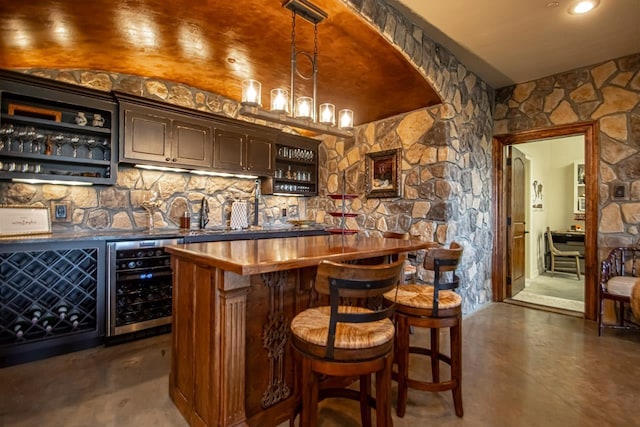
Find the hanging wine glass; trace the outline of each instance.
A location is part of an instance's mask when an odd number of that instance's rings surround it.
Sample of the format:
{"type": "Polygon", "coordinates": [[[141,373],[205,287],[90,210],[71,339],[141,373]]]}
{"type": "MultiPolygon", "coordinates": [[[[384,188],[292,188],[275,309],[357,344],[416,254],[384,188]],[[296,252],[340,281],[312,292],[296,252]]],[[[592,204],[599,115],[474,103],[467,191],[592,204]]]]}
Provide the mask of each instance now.
{"type": "Polygon", "coordinates": [[[34,132],[34,135],[32,141],[32,151],[33,153],[40,154],[41,147],[41,143],[43,142],[45,138],[44,134],[38,132],[34,132]]]}
{"type": "Polygon", "coordinates": [[[110,153],[109,148],[110,150],[108,138],[107,140],[106,138],[102,140],[101,147],[103,155],[103,160],[110,160],[110,153]]]}
{"type": "Polygon", "coordinates": [[[62,145],[63,147],[65,138],[63,134],[59,133],[53,137],[56,148],[56,155],[59,156],[61,155],[62,145]]]}
{"type": "Polygon", "coordinates": [[[88,136],[85,141],[85,145],[87,146],[88,154],[88,158],[93,160],[94,156],[94,150],[98,143],[98,142],[94,137],[88,136]]]}
{"type": "Polygon", "coordinates": [[[69,141],[73,148],[72,157],[76,158],[77,156],[77,149],[81,142],[81,140],[77,135],[76,137],[75,135],[71,137],[69,141]]]}
{"type": "Polygon", "coordinates": [[[5,148],[10,149],[11,135],[14,131],[14,129],[13,125],[9,124],[5,125],[0,128],[0,151],[4,150],[5,148]]]}
{"type": "Polygon", "coordinates": [[[16,134],[18,138],[18,149],[17,151],[21,153],[24,151],[24,144],[27,137],[27,128],[20,128],[16,133],[16,134]]]}

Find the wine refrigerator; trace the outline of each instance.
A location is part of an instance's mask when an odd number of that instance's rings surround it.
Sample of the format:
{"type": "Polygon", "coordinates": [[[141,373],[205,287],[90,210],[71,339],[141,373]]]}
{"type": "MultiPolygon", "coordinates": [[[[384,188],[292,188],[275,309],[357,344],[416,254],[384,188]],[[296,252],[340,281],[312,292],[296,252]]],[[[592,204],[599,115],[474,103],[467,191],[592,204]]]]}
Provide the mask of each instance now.
{"type": "Polygon", "coordinates": [[[171,324],[172,304],[172,273],[170,255],[164,250],[164,246],[181,243],[181,239],[157,239],[149,240],[113,242],[108,244],[107,332],[107,343],[119,342],[109,338],[121,335],[138,336],[154,335],[151,330],[168,331],[167,327],[159,328],[171,324]]]}

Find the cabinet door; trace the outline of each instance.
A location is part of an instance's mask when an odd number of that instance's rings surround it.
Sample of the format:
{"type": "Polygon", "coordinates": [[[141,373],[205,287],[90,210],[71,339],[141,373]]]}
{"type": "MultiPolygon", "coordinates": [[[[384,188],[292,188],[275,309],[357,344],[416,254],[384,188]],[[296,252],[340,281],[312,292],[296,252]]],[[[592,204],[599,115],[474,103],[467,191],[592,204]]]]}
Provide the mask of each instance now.
{"type": "Polygon", "coordinates": [[[268,139],[249,135],[247,139],[247,170],[254,174],[263,174],[272,175],[274,171],[274,143],[268,139]]]}
{"type": "Polygon", "coordinates": [[[214,133],[214,159],[213,164],[215,168],[237,171],[245,171],[247,166],[246,163],[246,134],[224,129],[216,129],[214,133]]]}
{"type": "Polygon", "coordinates": [[[211,128],[203,124],[175,120],[173,123],[173,152],[172,161],[186,165],[210,168],[213,149],[211,139],[211,128]]]}
{"type": "Polygon", "coordinates": [[[124,137],[122,155],[122,159],[161,162],[165,163],[172,160],[170,132],[171,124],[170,119],[157,115],[152,110],[141,107],[139,108],[126,108],[124,112],[124,137]]]}

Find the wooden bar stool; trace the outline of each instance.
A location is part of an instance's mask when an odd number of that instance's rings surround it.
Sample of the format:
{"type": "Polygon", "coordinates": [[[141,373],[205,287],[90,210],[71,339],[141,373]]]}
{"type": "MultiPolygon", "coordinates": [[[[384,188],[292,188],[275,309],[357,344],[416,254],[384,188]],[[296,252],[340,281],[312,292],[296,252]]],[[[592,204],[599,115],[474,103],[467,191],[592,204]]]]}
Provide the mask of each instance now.
{"type": "Polygon", "coordinates": [[[464,249],[454,241],[449,248],[434,248],[427,250],[424,261],[424,268],[434,272],[433,286],[422,284],[403,284],[398,287],[397,294],[391,291],[384,296],[390,301],[396,300],[396,311],[394,316],[396,325],[396,340],[395,359],[398,369],[396,378],[398,383],[397,415],[403,417],[406,409],[408,388],[436,392],[452,390],[456,416],[463,417],[461,379],[461,323],[462,316],[461,297],[452,290],[459,286],[459,278],[455,273],[464,249]],[[408,375],[410,353],[425,355],[430,357],[432,378],[431,382],[411,379],[408,375]],[[410,346],[410,330],[412,326],[430,328],[431,348],[410,346]],[[450,356],[441,353],[439,347],[439,330],[448,327],[450,334],[450,356]],[[439,366],[441,360],[451,366],[450,380],[441,380],[439,366]],[[449,281],[446,276],[452,276],[449,281]]]}
{"type": "Polygon", "coordinates": [[[329,295],[330,305],[306,309],[295,316],[291,323],[291,342],[297,358],[301,397],[300,427],[317,426],[318,410],[318,401],[328,397],[344,397],[360,401],[362,426],[371,426],[371,407],[375,407],[377,426],[391,426],[391,374],[393,357],[394,327],[391,317],[394,309],[393,297],[390,304],[380,304],[375,310],[345,303],[380,298],[386,293],[395,293],[402,273],[404,258],[391,264],[373,265],[354,265],[322,261],[318,267],[314,288],[320,295],[329,295]],[[325,388],[324,384],[331,383],[337,377],[360,378],[360,391],[342,388],[351,381],[343,381],[338,388],[325,388]],[[376,376],[375,399],[370,395],[371,376],[374,372],[376,376]]]}
{"type": "MultiPolygon", "coordinates": [[[[413,253],[406,254],[407,259],[405,262],[403,277],[403,283],[409,283],[415,281],[416,273],[416,268],[411,262],[411,260],[415,260],[417,254],[413,253]]],[[[383,233],[383,237],[386,238],[404,240],[409,240],[411,237],[408,232],[399,232],[387,231],[383,233]]],[[[394,262],[397,258],[397,255],[393,258],[394,262]]]]}

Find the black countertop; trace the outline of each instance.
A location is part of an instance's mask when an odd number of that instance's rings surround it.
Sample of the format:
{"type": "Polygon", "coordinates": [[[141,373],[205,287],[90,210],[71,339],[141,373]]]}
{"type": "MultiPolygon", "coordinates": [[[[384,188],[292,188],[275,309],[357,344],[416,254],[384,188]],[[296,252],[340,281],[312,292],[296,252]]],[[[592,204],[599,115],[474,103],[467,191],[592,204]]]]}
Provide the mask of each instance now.
{"type": "Polygon", "coordinates": [[[192,243],[212,241],[241,240],[288,237],[329,234],[324,227],[316,225],[307,227],[293,226],[254,226],[240,230],[232,230],[228,228],[220,227],[201,229],[184,230],[176,228],[161,228],[138,230],[88,230],[57,232],[45,234],[21,235],[0,237],[0,245],[22,243],[50,243],[77,240],[121,241],[136,240],[165,239],[180,238],[184,239],[184,243],[192,243]]]}

